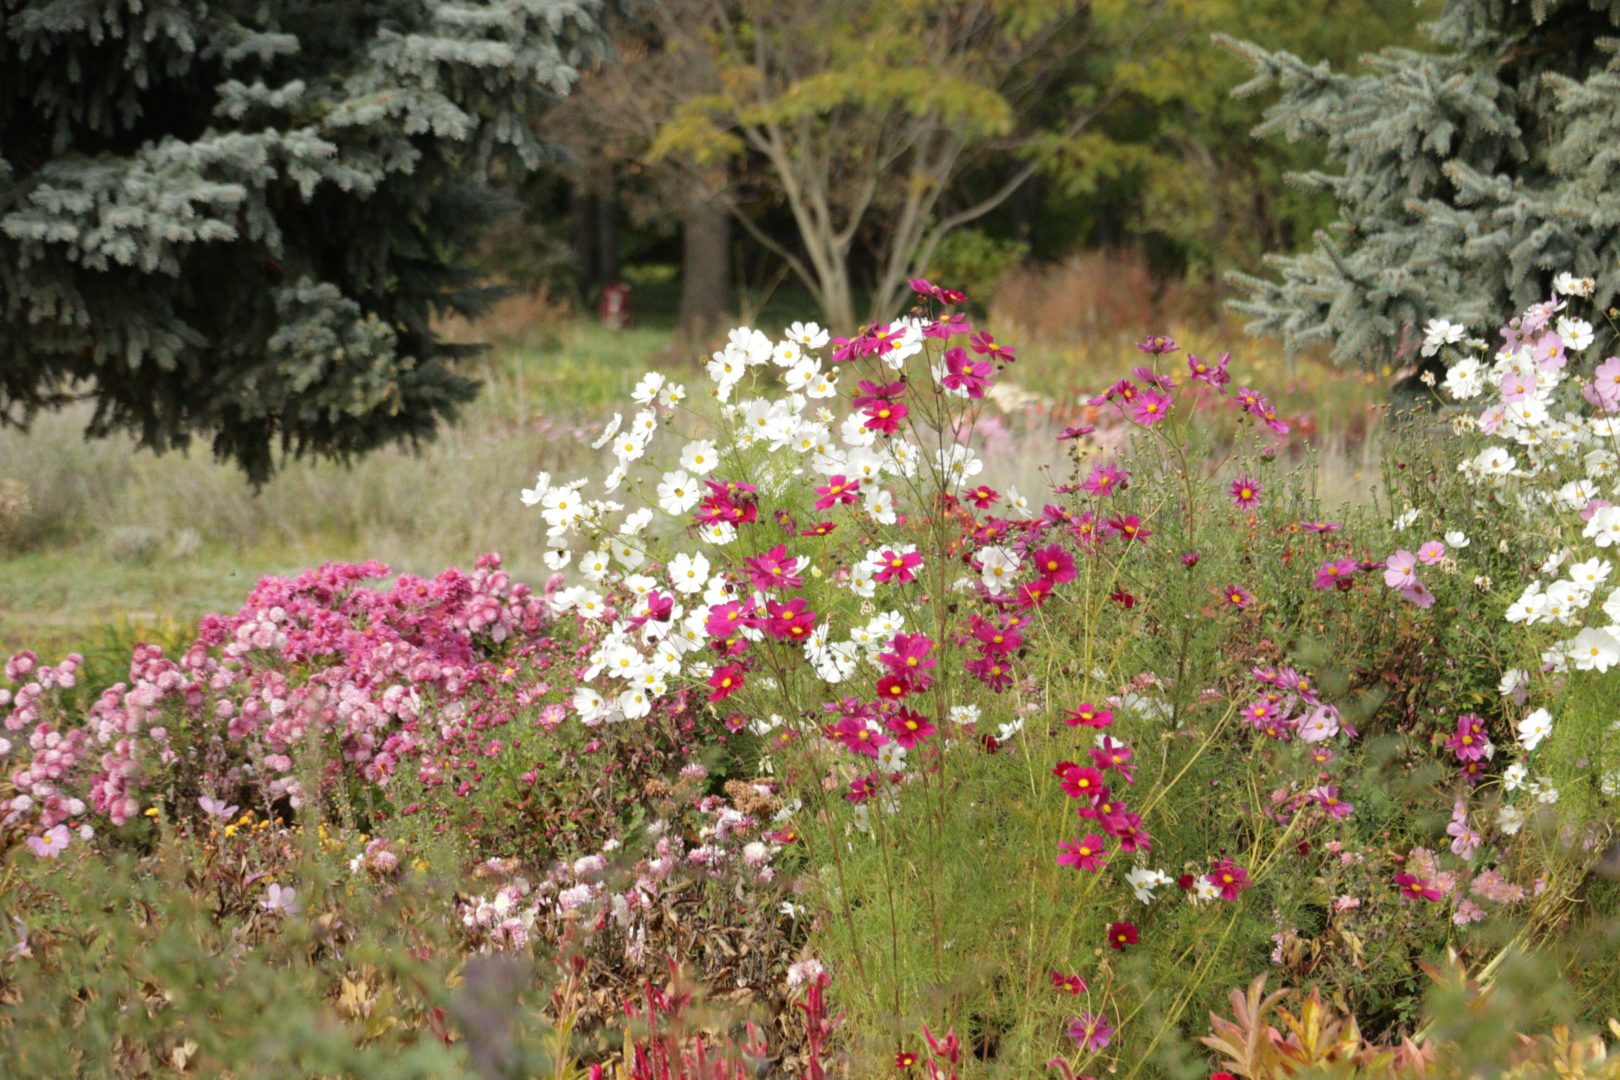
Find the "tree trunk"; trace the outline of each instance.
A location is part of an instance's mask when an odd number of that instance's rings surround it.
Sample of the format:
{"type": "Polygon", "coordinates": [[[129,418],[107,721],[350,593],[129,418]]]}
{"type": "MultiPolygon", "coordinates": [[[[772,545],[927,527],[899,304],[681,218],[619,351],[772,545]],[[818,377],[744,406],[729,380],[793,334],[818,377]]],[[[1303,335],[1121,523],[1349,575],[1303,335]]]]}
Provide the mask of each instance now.
{"type": "Polygon", "coordinates": [[[831,332],[840,335],[852,335],[857,328],[853,290],[846,265],[840,261],[821,277],[818,299],[831,332]]]}
{"type": "Polygon", "coordinates": [[[598,264],[596,256],[596,198],[585,186],[582,178],[576,180],[570,190],[570,214],[572,219],[575,283],[580,299],[588,310],[598,286],[598,264]]]}
{"type": "Polygon", "coordinates": [[[602,192],[597,198],[597,251],[600,287],[616,284],[621,278],[620,249],[619,209],[614,194],[612,176],[605,176],[602,192]]]}
{"type": "Polygon", "coordinates": [[[677,320],[678,333],[690,341],[703,341],[730,312],[731,250],[730,216],[724,203],[719,200],[705,179],[693,180],[683,211],[683,250],[682,283],[677,320]]]}

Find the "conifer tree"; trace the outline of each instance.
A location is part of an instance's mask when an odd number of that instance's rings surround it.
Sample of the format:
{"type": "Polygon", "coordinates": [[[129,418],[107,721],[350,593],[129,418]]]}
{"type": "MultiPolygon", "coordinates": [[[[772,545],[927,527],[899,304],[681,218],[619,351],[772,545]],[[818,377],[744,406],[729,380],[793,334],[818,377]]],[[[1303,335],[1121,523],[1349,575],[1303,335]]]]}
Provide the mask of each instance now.
{"type": "Polygon", "coordinates": [[[1434,52],[1392,47],[1363,58],[1363,70],[1351,75],[1250,43],[1220,40],[1251,61],[1257,74],[1238,93],[1274,87],[1280,92],[1256,133],[1319,142],[1338,171],[1303,173],[1297,181],[1332,193],[1341,210],[1336,225],[1316,235],[1312,251],[1268,258],[1275,277],[1235,276],[1249,296],[1234,307],[1255,317],[1250,330],[1280,336],[1292,346],[1331,340],[1335,360],[1373,366],[1390,361],[1431,317],[1466,321],[1479,333],[1508,313],[1549,295],[1553,274],[1564,270],[1597,279],[1596,303],[1607,308],[1620,294],[1620,58],[1620,0],[1447,0],[1427,30],[1434,52]]]}
{"type": "Polygon", "coordinates": [[[429,322],[440,313],[473,313],[488,297],[461,259],[500,204],[487,185],[494,175],[532,168],[557,155],[531,125],[605,49],[604,0],[275,0],[0,0],[0,423],[24,424],[39,411],[82,398],[95,404],[87,435],[129,430],[144,447],[163,452],[202,439],[259,483],[270,475],[280,452],[348,458],[384,444],[427,438],[477,391],[456,364],[464,349],[436,340],[429,322]]]}

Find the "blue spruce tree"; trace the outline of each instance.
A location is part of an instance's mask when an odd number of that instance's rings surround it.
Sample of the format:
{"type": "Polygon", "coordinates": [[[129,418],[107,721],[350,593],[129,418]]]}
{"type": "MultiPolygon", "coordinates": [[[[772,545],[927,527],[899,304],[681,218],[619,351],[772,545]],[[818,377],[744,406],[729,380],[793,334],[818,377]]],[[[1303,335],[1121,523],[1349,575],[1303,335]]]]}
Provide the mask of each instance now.
{"type": "Polygon", "coordinates": [[[261,483],[284,452],[346,459],[384,444],[429,438],[478,388],[456,365],[463,349],[436,340],[429,324],[440,313],[474,314],[489,296],[463,259],[500,204],[488,184],[556,156],[532,124],[606,48],[604,0],[144,0],[0,0],[0,423],[24,424],[39,411],[83,398],[95,403],[89,436],[126,430],[158,452],[203,439],[261,483]]]}
{"type": "Polygon", "coordinates": [[[1552,276],[1561,269],[1597,279],[1596,302],[1607,308],[1620,294],[1620,57],[1620,0],[1447,0],[1428,30],[1436,51],[1391,48],[1363,58],[1363,72],[1346,74],[1249,43],[1220,40],[1253,63],[1257,75],[1237,92],[1280,91],[1257,132],[1319,143],[1338,171],[1298,175],[1297,182],[1332,193],[1341,209],[1335,227],[1317,234],[1312,251],[1268,258],[1274,276],[1235,275],[1248,297],[1233,306],[1253,317],[1250,330],[1282,337],[1291,347],[1329,340],[1335,360],[1372,366],[1385,362],[1432,317],[1451,317],[1482,328],[1549,294],[1552,276]]]}

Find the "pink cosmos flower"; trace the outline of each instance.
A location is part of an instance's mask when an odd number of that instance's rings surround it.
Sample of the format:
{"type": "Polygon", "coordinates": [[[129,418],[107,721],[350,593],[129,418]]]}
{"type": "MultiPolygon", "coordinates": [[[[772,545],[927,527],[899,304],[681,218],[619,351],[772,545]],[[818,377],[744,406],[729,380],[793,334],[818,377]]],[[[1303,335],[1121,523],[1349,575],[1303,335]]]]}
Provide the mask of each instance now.
{"type": "Polygon", "coordinates": [[[1172,337],[1161,335],[1153,335],[1135,344],[1140,351],[1151,355],[1168,353],[1178,351],[1178,346],[1172,337]]]}
{"type": "Polygon", "coordinates": [[[1098,729],[1105,728],[1113,723],[1113,715],[1111,710],[1087,702],[1070,711],[1064,721],[1071,727],[1083,726],[1098,729]]]}
{"type": "Polygon", "coordinates": [[[1054,585],[1064,584],[1075,579],[1077,573],[1074,558],[1064,549],[1057,545],[1049,545],[1034,552],[1031,557],[1031,562],[1038,573],[1054,585]]]}
{"type": "Polygon", "coordinates": [[[297,901],[294,888],[273,883],[268,886],[266,899],[260,902],[260,906],[266,911],[285,916],[298,915],[302,910],[301,904],[297,901]]]}
{"type": "Polygon", "coordinates": [[[962,347],[955,347],[946,351],[944,359],[946,372],[941,379],[941,386],[947,390],[965,392],[970,399],[982,399],[989,384],[991,365],[985,361],[973,361],[962,347]]]}
{"type": "Polygon", "coordinates": [[[751,585],[757,590],[766,591],[774,588],[795,589],[802,587],[803,580],[793,572],[797,566],[797,558],[788,556],[785,545],[778,545],[767,552],[744,559],[744,567],[751,585]]]}
{"type": "Polygon", "coordinates": [[[1150,426],[1159,422],[1167,416],[1172,399],[1168,395],[1162,394],[1155,390],[1148,389],[1141,392],[1132,404],[1130,414],[1132,420],[1141,425],[1150,426]]]}
{"type": "Polygon", "coordinates": [[[1340,798],[1338,788],[1333,785],[1320,785],[1309,790],[1306,795],[1310,801],[1322,807],[1332,819],[1339,820],[1349,816],[1354,810],[1354,805],[1340,798]]]}
{"type": "Polygon", "coordinates": [[[1240,509],[1249,509],[1258,504],[1259,497],[1263,490],[1262,486],[1252,477],[1247,476],[1234,480],[1229,490],[1234,506],[1240,509]]]}
{"type": "Polygon", "coordinates": [[[897,634],[891,643],[888,651],[879,654],[877,659],[892,673],[921,681],[921,685],[926,688],[926,672],[936,666],[936,661],[930,654],[934,646],[933,641],[923,634],[897,634]]]}
{"type": "Polygon", "coordinates": [[[211,817],[222,819],[228,819],[235,815],[239,807],[233,804],[228,805],[222,800],[216,799],[210,796],[199,796],[198,804],[205,814],[211,817]]]}
{"type": "Polygon", "coordinates": [[[1227,368],[1232,356],[1229,352],[1223,352],[1213,364],[1206,363],[1190,353],[1187,354],[1187,361],[1191,376],[1195,380],[1203,382],[1222,392],[1231,380],[1227,368]]]}
{"type": "Polygon", "coordinates": [[[1054,989],[1073,995],[1078,995],[1085,992],[1088,988],[1086,981],[1076,974],[1066,974],[1055,970],[1050,973],[1051,981],[1054,989]]]}
{"type": "Polygon", "coordinates": [[[1509,371],[1503,377],[1500,389],[1502,403],[1513,404],[1534,396],[1537,386],[1537,380],[1534,373],[1522,373],[1509,371]]]}
{"type": "Polygon", "coordinates": [[[1117,772],[1126,783],[1134,784],[1135,767],[1132,760],[1133,752],[1129,746],[1104,734],[1100,739],[1099,745],[1091,750],[1090,754],[1096,767],[1100,770],[1112,770],[1117,772]]]}
{"type": "Polygon", "coordinates": [[[1231,606],[1238,609],[1244,609],[1252,605],[1255,599],[1254,594],[1249,590],[1236,584],[1225,587],[1222,591],[1223,600],[1231,606]]]}
{"type": "Polygon", "coordinates": [[[849,478],[842,474],[836,474],[828,478],[827,484],[814,489],[818,497],[815,504],[817,510],[827,510],[836,505],[846,505],[855,503],[860,489],[860,480],[849,478]]]}
{"type": "Polygon", "coordinates": [[[908,408],[903,402],[896,400],[885,400],[867,405],[862,411],[867,418],[864,428],[886,434],[892,434],[899,430],[900,424],[908,414],[908,408]]]}
{"type": "Polygon", "coordinates": [[[1417,559],[1415,554],[1404,549],[1399,549],[1387,559],[1384,579],[1389,588],[1404,589],[1416,584],[1415,568],[1417,559]]]}
{"type": "Polygon", "coordinates": [[[801,641],[807,639],[815,625],[817,614],[807,609],[807,602],[802,598],[797,597],[785,603],[772,600],[767,602],[764,630],[774,638],[801,641]]]}
{"type": "Polygon", "coordinates": [[[936,732],[937,728],[928,718],[912,709],[903,709],[890,718],[885,726],[901,747],[909,750],[936,732]]]}
{"type": "Polygon", "coordinates": [[[1449,848],[1453,853],[1464,859],[1471,859],[1483,842],[1482,835],[1468,825],[1467,818],[1467,803],[1463,800],[1457,800],[1454,805],[1453,817],[1446,830],[1447,835],[1453,837],[1449,848]]]}
{"type": "Polygon", "coordinates": [[[736,664],[721,666],[712,672],[707,681],[711,691],[708,700],[714,702],[723,700],[744,686],[746,670],[743,666],[736,664]]]}
{"type": "Polygon", "coordinates": [[[1091,799],[1108,790],[1102,774],[1098,770],[1071,764],[1062,777],[1060,786],[1068,797],[1076,799],[1091,799]]]}
{"type": "Polygon", "coordinates": [[[1093,467],[1087,477],[1081,484],[1082,489],[1096,496],[1107,496],[1123,490],[1128,486],[1128,474],[1111,464],[1104,464],[1093,467]]]}
{"type": "Polygon", "coordinates": [[[1094,833],[1089,833],[1077,841],[1063,841],[1059,843],[1059,852],[1056,863],[1061,866],[1070,866],[1087,871],[1097,871],[1107,864],[1106,842],[1102,836],[1094,833]]]}
{"type": "Polygon", "coordinates": [[[1337,735],[1341,729],[1340,718],[1337,709],[1330,705],[1319,705],[1314,708],[1301,720],[1296,729],[1297,733],[1302,741],[1308,744],[1323,742],[1337,735]]]}
{"type": "Polygon", "coordinates": [[[1439,902],[1444,895],[1430,881],[1401,870],[1395,874],[1394,881],[1400,891],[1403,902],[1409,903],[1421,899],[1431,902],[1439,902]]]}
{"type": "Polygon", "coordinates": [[[1229,858],[1221,858],[1215,862],[1205,880],[1215,888],[1222,899],[1229,900],[1236,899],[1242,891],[1252,886],[1245,870],[1229,858]]]}
{"type": "Polygon", "coordinates": [[[1400,590],[1403,598],[1413,603],[1420,608],[1427,609],[1433,606],[1435,599],[1432,593],[1419,581],[1414,580],[1412,584],[1400,590]]]}
{"type": "Polygon", "coordinates": [[[1475,714],[1469,713],[1458,717],[1455,731],[1444,745],[1453,752],[1459,761],[1467,762],[1483,760],[1489,752],[1491,745],[1483,724],[1483,720],[1475,714]]]}
{"type": "Polygon", "coordinates": [[[1134,514],[1122,514],[1108,520],[1106,524],[1111,534],[1121,537],[1125,543],[1136,542],[1144,542],[1152,535],[1152,531],[1143,527],[1140,518],[1134,514]]]}
{"type": "Polygon", "coordinates": [[[846,717],[830,729],[827,733],[830,738],[843,744],[846,749],[861,755],[876,758],[880,749],[891,741],[885,736],[872,730],[864,719],[855,717],[846,717]]]}
{"type": "Polygon", "coordinates": [[[902,584],[915,580],[915,572],[924,562],[922,555],[916,552],[899,553],[892,550],[885,550],[880,554],[880,567],[872,576],[874,581],[884,584],[894,580],[902,584]]]}
{"type": "Polygon", "coordinates": [[[1620,357],[1610,356],[1594,369],[1592,379],[1583,389],[1583,397],[1598,410],[1605,413],[1620,412],[1620,357]]]}
{"type": "Polygon", "coordinates": [[[1313,581],[1313,587],[1320,589],[1348,589],[1353,583],[1355,573],[1359,565],[1355,559],[1343,558],[1323,562],[1317,571],[1313,581]]]}
{"type": "Polygon", "coordinates": [[[1017,359],[1013,349],[996,343],[993,337],[987,333],[981,332],[970,338],[970,346],[976,354],[989,356],[994,361],[1010,363],[1017,359]]]}
{"type": "Polygon", "coordinates": [[[1075,1043],[1078,1048],[1088,1052],[1096,1052],[1108,1047],[1115,1030],[1106,1015],[1084,1011],[1070,1023],[1067,1034],[1075,1043]]]}
{"type": "Polygon", "coordinates": [[[35,855],[41,858],[55,859],[71,842],[71,834],[66,824],[58,824],[39,836],[29,836],[25,843],[35,855]]]}
{"type": "Polygon", "coordinates": [[[1443,543],[1431,540],[1421,544],[1415,556],[1419,563],[1426,565],[1434,565],[1438,563],[1445,557],[1446,549],[1443,543]]]}

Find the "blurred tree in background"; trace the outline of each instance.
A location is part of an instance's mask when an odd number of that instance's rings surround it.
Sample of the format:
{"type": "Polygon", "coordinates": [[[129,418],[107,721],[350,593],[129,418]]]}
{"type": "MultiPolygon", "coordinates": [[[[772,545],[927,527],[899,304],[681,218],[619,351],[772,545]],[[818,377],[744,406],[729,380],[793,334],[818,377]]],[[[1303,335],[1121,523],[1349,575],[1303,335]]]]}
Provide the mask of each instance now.
{"type": "Polygon", "coordinates": [[[1334,216],[1329,194],[1285,183],[1285,174],[1321,166],[1318,147],[1250,138],[1264,105],[1230,94],[1250,74],[1244,60],[1210,43],[1220,32],[1323,53],[1341,65],[1378,46],[1411,40],[1427,5],[1409,0],[1060,0],[939,3],[828,0],[788,6],[757,0],[665,0],[617,35],[618,56],[584,78],[579,92],[543,122],[547,134],[576,152],[567,174],[573,196],[575,269],[585,293],[610,281],[604,249],[627,243],[642,257],[681,267],[676,323],[700,335],[728,312],[751,251],[794,270],[798,283],[835,325],[897,310],[908,275],[939,271],[982,292],[1020,258],[1052,261],[1095,248],[1143,248],[1162,277],[1193,282],[1211,300],[1226,270],[1257,267],[1262,252],[1291,249],[1334,216]],[[630,239],[601,224],[613,207],[623,211],[630,239]]]}
{"type": "Polygon", "coordinates": [[[437,341],[429,321],[439,313],[474,313],[487,298],[463,259],[501,204],[486,181],[537,167],[559,155],[531,126],[607,49],[602,0],[515,0],[498,4],[409,0],[380,4],[363,0],[148,0],[6,0],[0,14],[0,423],[23,424],[40,410],[85,397],[96,405],[89,435],[128,430],[147,448],[162,451],[201,437],[260,482],[272,472],[277,451],[347,458],[384,444],[426,438],[477,390],[454,364],[464,349],[437,341]]]}
{"type": "Polygon", "coordinates": [[[1442,316],[1483,328],[1488,321],[1547,296],[1555,271],[1595,277],[1600,308],[1620,296],[1620,189],[1616,177],[1615,135],[1620,129],[1620,0],[1448,0],[1428,31],[1438,51],[1426,54],[1392,46],[1366,59],[1365,74],[1347,74],[1260,43],[1226,42],[1252,63],[1256,75],[1242,90],[1279,89],[1261,130],[1320,147],[1337,172],[1309,170],[1297,177],[1308,188],[1329,194],[1337,203],[1338,221],[1315,235],[1312,251],[1268,259],[1277,277],[1238,276],[1250,295],[1237,308],[1256,317],[1252,329],[1282,336],[1291,346],[1331,340],[1335,359],[1372,366],[1391,360],[1425,319],[1442,316]]]}

